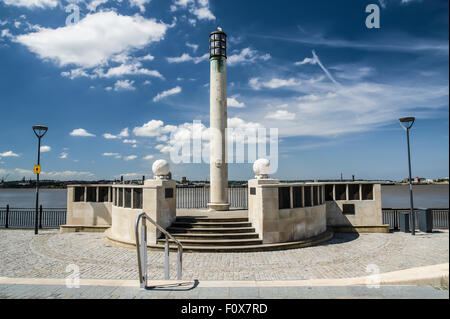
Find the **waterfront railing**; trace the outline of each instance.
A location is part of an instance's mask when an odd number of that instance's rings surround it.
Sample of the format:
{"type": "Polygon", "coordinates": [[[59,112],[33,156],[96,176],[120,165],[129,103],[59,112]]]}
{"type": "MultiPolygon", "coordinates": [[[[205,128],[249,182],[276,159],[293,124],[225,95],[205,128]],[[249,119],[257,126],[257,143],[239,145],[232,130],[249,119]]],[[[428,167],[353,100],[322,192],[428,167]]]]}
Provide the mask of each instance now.
{"type": "MultiPolygon", "coordinates": [[[[13,208],[8,205],[5,207],[0,207],[0,227],[4,228],[19,229],[23,229],[34,228],[35,222],[35,215],[36,213],[35,208],[13,208]]],[[[58,229],[61,225],[66,224],[66,208],[48,208],[41,205],[39,208],[38,216],[39,226],[40,229],[58,229]]]]}
{"type": "MultiPolygon", "coordinates": [[[[403,212],[409,213],[411,209],[407,208],[383,208],[382,211],[383,224],[389,224],[391,230],[398,230],[400,223],[400,214],[403,212]]],[[[431,210],[433,215],[433,229],[449,229],[449,208],[428,208],[428,210],[431,210]]],[[[419,223],[418,218],[418,214],[422,209],[415,208],[415,213],[416,224],[418,228],[419,223]]]]}
{"type": "MultiPolygon", "coordinates": [[[[210,187],[179,187],[178,185],[177,189],[176,200],[176,207],[180,209],[203,209],[208,208],[208,204],[210,201],[210,187]]],[[[228,193],[228,198],[230,203],[230,207],[234,209],[248,209],[248,189],[245,185],[245,187],[230,187],[227,189],[228,193]]]]}

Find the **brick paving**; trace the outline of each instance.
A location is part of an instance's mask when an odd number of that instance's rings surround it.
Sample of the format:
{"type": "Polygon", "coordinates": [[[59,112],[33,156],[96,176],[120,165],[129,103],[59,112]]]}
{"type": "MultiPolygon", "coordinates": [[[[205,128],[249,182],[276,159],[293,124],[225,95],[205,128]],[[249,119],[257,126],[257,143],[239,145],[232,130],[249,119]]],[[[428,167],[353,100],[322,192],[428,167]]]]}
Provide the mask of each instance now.
{"type": "MultiPolygon", "coordinates": [[[[336,287],[294,287],[234,288],[222,287],[206,288],[166,289],[145,290],[132,287],[105,287],[85,286],[75,289],[71,289],[64,286],[32,285],[0,285],[0,300],[5,298],[12,299],[35,298],[46,299],[123,299],[190,299],[185,303],[171,308],[166,311],[166,315],[179,314],[182,306],[194,299],[266,299],[295,299],[299,298],[304,299],[355,298],[386,299],[449,299],[449,290],[438,289],[431,287],[399,286],[382,286],[376,289],[372,289],[362,286],[336,287]]],[[[224,313],[223,304],[219,303],[217,313],[224,313]]],[[[222,303],[230,303],[229,300],[222,303]]]]}
{"type": "MultiPolygon", "coordinates": [[[[367,266],[373,264],[377,266],[381,273],[416,267],[445,263],[449,263],[449,231],[441,231],[430,234],[419,233],[414,237],[405,233],[377,234],[336,234],[331,241],[317,246],[283,251],[239,253],[185,253],[183,257],[183,280],[300,280],[305,279],[344,278],[368,275],[367,266]]],[[[2,230],[0,232],[0,277],[65,278],[72,272],[66,272],[66,266],[75,265],[79,267],[81,279],[137,279],[137,263],[135,250],[113,246],[105,241],[103,233],[60,233],[56,230],[45,230],[35,237],[33,230],[2,230]]],[[[148,251],[149,279],[158,280],[164,277],[164,258],[162,252],[148,251]]],[[[171,280],[176,278],[176,253],[171,253],[171,280]]]]}

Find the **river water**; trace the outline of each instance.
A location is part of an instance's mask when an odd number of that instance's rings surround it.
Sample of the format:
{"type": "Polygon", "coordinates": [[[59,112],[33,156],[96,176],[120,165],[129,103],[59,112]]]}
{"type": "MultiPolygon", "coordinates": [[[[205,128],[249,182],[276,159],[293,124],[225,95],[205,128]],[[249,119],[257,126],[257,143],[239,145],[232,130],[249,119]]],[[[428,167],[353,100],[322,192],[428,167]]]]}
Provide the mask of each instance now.
{"type": "MultiPolygon", "coordinates": [[[[414,202],[414,206],[420,208],[449,208],[449,184],[444,185],[417,185],[413,186],[414,202]]],[[[4,189],[0,188],[0,207],[5,207],[8,203],[11,207],[18,208],[31,208],[35,206],[35,189],[4,189]]],[[[382,204],[383,208],[407,208],[410,206],[409,201],[409,189],[408,185],[382,185],[382,204]]],[[[66,189],[40,189],[40,204],[48,208],[66,208],[66,189]]]]}

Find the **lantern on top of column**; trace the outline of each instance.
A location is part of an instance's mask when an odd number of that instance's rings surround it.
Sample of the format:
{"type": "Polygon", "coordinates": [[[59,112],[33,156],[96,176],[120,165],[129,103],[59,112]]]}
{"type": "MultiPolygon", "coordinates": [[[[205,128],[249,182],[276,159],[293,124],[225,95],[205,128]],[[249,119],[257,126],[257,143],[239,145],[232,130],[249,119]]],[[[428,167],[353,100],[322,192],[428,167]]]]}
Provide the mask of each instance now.
{"type": "Polygon", "coordinates": [[[226,42],[227,36],[225,32],[219,26],[218,30],[214,31],[210,34],[210,58],[215,57],[222,57],[227,58],[227,46],[226,42]]]}

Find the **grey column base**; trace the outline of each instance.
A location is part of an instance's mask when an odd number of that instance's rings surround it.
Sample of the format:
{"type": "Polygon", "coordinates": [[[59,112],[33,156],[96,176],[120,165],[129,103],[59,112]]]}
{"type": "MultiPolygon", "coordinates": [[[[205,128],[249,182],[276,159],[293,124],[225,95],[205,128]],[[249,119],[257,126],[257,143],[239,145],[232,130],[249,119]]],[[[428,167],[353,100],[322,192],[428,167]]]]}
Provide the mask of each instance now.
{"type": "Polygon", "coordinates": [[[228,203],[208,203],[208,208],[212,210],[219,211],[228,211],[230,207],[230,204],[228,203]]]}

